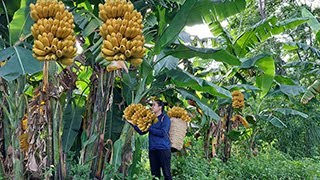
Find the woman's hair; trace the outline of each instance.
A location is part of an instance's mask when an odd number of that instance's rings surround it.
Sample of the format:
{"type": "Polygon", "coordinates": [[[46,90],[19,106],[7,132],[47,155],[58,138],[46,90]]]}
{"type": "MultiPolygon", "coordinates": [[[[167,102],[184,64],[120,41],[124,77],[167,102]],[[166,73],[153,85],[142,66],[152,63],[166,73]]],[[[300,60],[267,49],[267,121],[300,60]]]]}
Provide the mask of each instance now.
{"type": "Polygon", "coordinates": [[[165,106],[169,105],[167,103],[162,101],[163,100],[155,100],[155,101],[158,105],[159,106],[163,107],[162,108],[162,113],[164,110],[165,106]]]}

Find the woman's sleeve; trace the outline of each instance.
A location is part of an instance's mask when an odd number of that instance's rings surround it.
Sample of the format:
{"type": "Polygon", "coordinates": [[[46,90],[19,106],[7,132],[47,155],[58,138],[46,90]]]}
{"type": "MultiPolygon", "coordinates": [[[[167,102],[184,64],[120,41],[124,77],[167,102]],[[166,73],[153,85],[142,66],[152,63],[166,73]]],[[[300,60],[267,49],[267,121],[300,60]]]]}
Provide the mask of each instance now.
{"type": "Polygon", "coordinates": [[[143,135],[147,133],[149,131],[143,132],[137,127],[137,126],[132,124],[128,122],[135,130],[135,131],[141,135],[143,135]]]}
{"type": "Polygon", "coordinates": [[[160,128],[155,128],[151,126],[149,129],[149,133],[150,133],[157,136],[162,137],[168,136],[170,127],[171,126],[171,122],[168,116],[165,115],[165,117],[162,123],[161,124],[160,128]]]}

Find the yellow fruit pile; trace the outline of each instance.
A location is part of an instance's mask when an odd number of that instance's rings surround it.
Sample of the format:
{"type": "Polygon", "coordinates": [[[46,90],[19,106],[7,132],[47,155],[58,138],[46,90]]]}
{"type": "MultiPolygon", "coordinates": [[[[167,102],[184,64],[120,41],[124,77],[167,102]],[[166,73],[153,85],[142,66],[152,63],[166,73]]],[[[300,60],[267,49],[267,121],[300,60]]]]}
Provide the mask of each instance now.
{"type": "MultiPolygon", "coordinates": [[[[100,28],[100,34],[104,39],[103,44],[101,48],[102,56],[108,61],[129,61],[132,65],[137,66],[141,64],[146,50],[143,46],[145,41],[142,31],[143,30],[142,17],[141,13],[134,10],[134,6],[130,1],[124,0],[110,0],[103,5],[99,3],[99,16],[104,23],[100,28]]],[[[109,72],[115,70],[122,68],[117,66],[111,67],[111,66],[106,68],[109,72]]]]}
{"type": "Polygon", "coordinates": [[[175,106],[171,108],[167,113],[170,118],[172,117],[179,118],[187,122],[190,122],[191,120],[191,119],[186,110],[180,107],[175,106]]]}
{"type": "Polygon", "coordinates": [[[69,65],[73,63],[73,58],[75,57],[77,50],[75,47],[76,39],[74,35],[74,27],[75,27],[72,13],[68,12],[65,8],[63,2],[55,0],[38,0],[36,4],[30,3],[30,16],[35,22],[31,28],[31,31],[34,38],[33,55],[37,60],[42,61],[56,61],[60,62],[65,65],[69,65]]]}
{"type": "Polygon", "coordinates": [[[23,133],[19,136],[20,145],[20,149],[25,152],[27,151],[29,146],[28,139],[28,135],[26,131],[28,127],[28,120],[27,115],[25,115],[22,120],[21,123],[21,129],[23,133]]]}
{"type": "Polygon", "coordinates": [[[240,115],[236,115],[232,117],[231,120],[235,122],[237,121],[241,122],[244,126],[245,128],[249,128],[249,123],[245,120],[247,119],[245,119],[240,115]]]}
{"type": "Polygon", "coordinates": [[[245,104],[244,103],[244,96],[242,92],[241,94],[241,92],[237,90],[238,91],[233,91],[232,94],[232,107],[235,108],[239,108],[239,109],[243,108],[245,104]]]}
{"type": "Polygon", "coordinates": [[[155,123],[155,118],[157,121],[157,119],[154,113],[141,104],[130,104],[124,111],[124,118],[128,121],[135,125],[143,132],[147,131],[152,124],[155,123]]]}

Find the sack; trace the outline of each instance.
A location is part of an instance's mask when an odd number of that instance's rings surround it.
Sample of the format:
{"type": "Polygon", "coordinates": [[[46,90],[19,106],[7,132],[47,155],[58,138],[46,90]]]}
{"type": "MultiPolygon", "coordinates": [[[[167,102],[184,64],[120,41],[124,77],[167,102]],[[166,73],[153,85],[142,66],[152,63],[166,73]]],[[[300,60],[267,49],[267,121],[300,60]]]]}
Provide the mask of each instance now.
{"type": "Polygon", "coordinates": [[[180,150],[183,148],[184,138],[186,134],[187,130],[187,122],[186,122],[179,118],[176,118],[172,117],[171,119],[170,117],[171,123],[171,128],[170,126],[169,136],[171,143],[171,147],[175,149],[180,150]]]}

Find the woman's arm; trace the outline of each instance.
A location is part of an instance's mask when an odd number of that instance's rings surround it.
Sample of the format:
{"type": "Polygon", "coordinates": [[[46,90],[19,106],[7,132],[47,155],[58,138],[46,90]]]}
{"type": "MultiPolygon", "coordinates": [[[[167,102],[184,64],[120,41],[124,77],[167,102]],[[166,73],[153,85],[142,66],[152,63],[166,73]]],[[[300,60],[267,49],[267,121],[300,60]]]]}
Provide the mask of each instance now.
{"type": "Polygon", "coordinates": [[[131,122],[127,122],[135,129],[135,131],[141,135],[143,135],[147,133],[149,131],[143,132],[135,125],[134,126],[131,122]]]}

